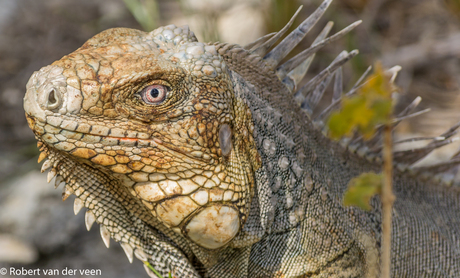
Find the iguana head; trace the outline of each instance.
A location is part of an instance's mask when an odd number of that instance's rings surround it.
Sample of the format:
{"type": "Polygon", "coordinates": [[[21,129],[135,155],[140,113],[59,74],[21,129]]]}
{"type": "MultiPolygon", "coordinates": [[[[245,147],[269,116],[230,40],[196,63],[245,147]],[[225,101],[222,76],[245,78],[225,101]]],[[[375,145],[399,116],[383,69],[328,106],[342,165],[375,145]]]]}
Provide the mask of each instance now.
{"type": "Polygon", "coordinates": [[[24,106],[29,125],[44,147],[42,151],[46,153],[52,151],[66,159],[74,159],[119,180],[119,191],[127,191],[158,220],[163,224],[201,246],[210,249],[222,247],[234,237],[242,227],[247,217],[254,183],[253,172],[258,166],[258,157],[253,138],[253,126],[248,108],[243,101],[235,96],[226,65],[214,46],[198,42],[188,27],[177,27],[171,24],[148,33],[124,28],[112,29],[102,32],[85,43],[81,48],[33,74],[28,83],[24,106]]]}

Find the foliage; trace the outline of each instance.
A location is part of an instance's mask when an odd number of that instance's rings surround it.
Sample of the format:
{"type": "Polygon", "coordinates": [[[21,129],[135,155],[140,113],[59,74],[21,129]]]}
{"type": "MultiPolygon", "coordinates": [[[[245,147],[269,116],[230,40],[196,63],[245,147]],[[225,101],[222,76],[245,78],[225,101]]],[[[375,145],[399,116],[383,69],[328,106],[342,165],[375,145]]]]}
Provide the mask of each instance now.
{"type": "Polygon", "coordinates": [[[360,89],[355,96],[343,98],[341,111],[333,113],[328,121],[328,125],[331,137],[338,138],[345,135],[350,135],[356,130],[363,135],[363,139],[370,139],[374,134],[377,125],[383,125],[383,149],[382,153],[383,161],[383,174],[365,173],[351,180],[345,193],[343,202],[345,206],[354,205],[366,210],[370,210],[369,200],[376,194],[380,195],[382,203],[382,236],[381,259],[382,265],[381,270],[381,277],[386,278],[390,278],[391,252],[391,228],[392,208],[395,197],[392,192],[392,127],[391,123],[392,119],[392,91],[393,91],[391,79],[386,76],[380,64],[376,64],[375,72],[364,84],[360,89]]]}
{"type": "MultiPolygon", "coordinates": [[[[143,262],[149,269],[153,271],[156,276],[158,276],[158,278],[163,278],[163,277],[158,271],[154,269],[152,265],[147,261],[143,261],[143,262]]],[[[173,278],[172,274],[171,273],[170,271],[168,277],[169,278],[173,278]]]]}
{"type": "Polygon", "coordinates": [[[391,118],[392,109],[391,86],[388,77],[384,74],[381,64],[376,64],[375,73],[369,77],[367,81],[357,93],[356,95],[349,97],[343,97],[342,102],[342,109],[332,113],[328,121],[328,125],[331,137],[337,139],[343,136],[350,136],[356,129],[367,139],[371,138],[374,134],[376,126],[380,124],[387,124],[391,118]]]}
{"type": "Polygon", "coordinates": [[[348,189],[344,195],[343,204],[346,206],[356,206],[364,210],[369,211],[373,208],[369,204],[370,199],[376,194],[380,194],[382,189],[383,179],[383,175],[371,172],[367,173],[364,173],[357,177],[352,179],[348,185],[348,189]]]}
{"type": "Polygon", "coordinates": [[[159,12],[158,5],[156,0],[123,0],[127,8],[128,8],[135,18],[145,31],[152,31],[159,24],[157,23],[159,16],[159,12]]]}
{"type": "Polygon", "coordinates": [[[460,17],[460,0],[444,0],[443,2],[447,9],[445,10],[447,10],[453,14],[458,17],[460,17]]]}
{"type": "MultiPolygon", "coordinates": [[[[385,75],[384,71],[381,65],[377,63],[373,74],[368,78],[364,84],[358,91],[356,95],[342,98],[342,110],[332,113],[328,121],[330,136],[336,139],[346,135],[350,136],[356,129],[366,140],[374,136],[376,125],[390,125],[393,105],[391,96],[392,86],[389,77],[385,75]]],[[[364,210],[370,210],[369,200],[376,194],[381,194],[383,182],[383,174],[369,173],[364,173],[350,181],[342,203],[347,206],[356,206],[364,210]]]]}

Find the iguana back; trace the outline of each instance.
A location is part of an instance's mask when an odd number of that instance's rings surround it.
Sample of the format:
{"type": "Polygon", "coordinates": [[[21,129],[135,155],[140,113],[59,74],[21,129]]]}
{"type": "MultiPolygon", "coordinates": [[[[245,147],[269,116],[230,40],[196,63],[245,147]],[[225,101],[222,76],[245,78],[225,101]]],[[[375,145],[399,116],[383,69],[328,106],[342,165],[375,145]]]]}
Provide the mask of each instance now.
{"type": "MultiPolygon", "coordinates": [[[[328,139],[322,132],[322,122],[338,104],[343,92],[341,65],[358,53],[342,52],[328,68],[298,88],[317,50],[353,29],[359,22],[328,38],[332,23],[326,26],[311,47],[284,63],[284,58],[315,24],[332,1],[326,0],[312,15],[275,47],[273,46],[292,24],[293,19],[278,33],[268,35],[244,47],[224,43],[200,44],[188,27],[165,26],[148,33],[124,28],[110,29],[95,36],[74,52],[35,73],[28,82],[24,105],[29,125],[36,135],[44,161],[43,171],[49,169],[48,179],[56,178],[56,185],[65,180],[63,199],[75,193],[75,212],[87,207],[85,218],[88,230],[94,222],[100,223],[102,239],[108,247],[111,238],[120,243],[131,262],[134,254],[138,259],[148,262],[164,276],[172,272],[178,277],[377,277],[380,271],[381,217],[379,200],[372,199],[373,212],[342,206],[342,197],[349,180],[363,172],[380,170],[379,139],[364,142],[359,138],[345,139],[337,143],[328,139]],[[328,85],[334,79],[333,103],[323,111],[312,113],[328,85]]],[[[433,178],[436,173],[454,164],[456,160],[426,169],[415,170],[410,166],[435,148],[448,143],[457,126],[423,149],[395,153],[396,166],[394,179],[396,199],[393,213],[392,271],[394,277],[460,277],[460,219],[459,215],[460,193],[457,187],[449,187],[433,178]]],[[[398,115],[398,119],[408,117],[420,100],[416,100],[398,115]]],[[[353,94],[360,85],[359,81],[347,94],[353,94]]]]}

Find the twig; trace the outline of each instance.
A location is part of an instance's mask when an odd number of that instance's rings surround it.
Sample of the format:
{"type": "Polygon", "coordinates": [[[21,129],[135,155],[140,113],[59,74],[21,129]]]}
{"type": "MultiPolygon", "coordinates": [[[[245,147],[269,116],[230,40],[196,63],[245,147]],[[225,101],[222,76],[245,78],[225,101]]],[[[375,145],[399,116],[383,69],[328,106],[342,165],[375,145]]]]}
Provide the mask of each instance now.
{"type": "Polygon", "coordinates": [[[143,261],[144,264],[159,278],[163,278],[163,277],[158,271],[154,269],[152,265],[147,261],[143,261]]]}
{"type": "Polygon", "coordinates": [[[384,182],[382,190],[382,194],[383,220],[383,233],[382,256],[382,278],[390,278],[391,269],[390,265],[391,261],[390,253],[391,255],[391,232],[392,212],[392,208],[395,198],[392,191],[392,172],[393,168],[392,161],[392,150],[391,125],[386,123],[384,130],[384,142],[383,157],[384,163],[383,167],[384,177],[384,182]]]}

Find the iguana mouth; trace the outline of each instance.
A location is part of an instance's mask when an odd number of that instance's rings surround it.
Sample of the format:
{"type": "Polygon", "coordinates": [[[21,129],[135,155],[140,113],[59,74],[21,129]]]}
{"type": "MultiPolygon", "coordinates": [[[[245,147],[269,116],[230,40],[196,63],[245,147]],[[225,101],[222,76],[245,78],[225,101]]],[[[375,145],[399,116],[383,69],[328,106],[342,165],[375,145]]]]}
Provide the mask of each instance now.
{"type": "Polygon", "coordinates": [[[124,131],[118,128],[110,128],[98,126],[90,126],[88,129],[85,125],[73,124],[75,128],[69,129],[69,120],[65,120],[59,119],[60,125],[56,124],[58,117],[52,115],[51,119],[56,122],[53,125],[48,122],[45,123],[30,115],[26,115],[30,128],[33,129],[38,138],[42,138],[43,142],[54,146],[58,149],[66,152],[70,152],[74,149],[80,147],[75,145],[76,142],[85,143],[87,148],[88,144],[93,149],[102,147],[107,150],[118,149],[116,146],[139,148],[148,148],[148,147],[164,149],[165,148],[180,156],[185,156],[191,159],[189,162],[194,163],[215,163],[217,157],[205,153],[201,151],[193,150],[187,150],[175,146],[158,138],[152,138],[148,133],[138,133],[130,130],[124,131]],[[87,131],[89,132],[79,132],[79,130],[87,131]]]}
{"type": "MultiPolygon", "coordinates": [[[[46,134],[58,135],[59,133],[69,139],[79,140],[87,136],[94,136],[87,143],[101,143],[101,140],[105,138],[120,140],[125,140],[128,142],[134,142],[139,143],[140,140],[154,141],[162,144],[161,140],[152,137],[148,134],[143,132],[138,132],[114,127],[112,128],[100,125],[92,125],[85,123],[81,123],[77,121],[73,121],[70,119],[62,119],[63,115],[53,116],[46,116],[46,122],[33,116],[26,114],[26,116],[29,120],[29,125],[34,125],[35,126],[34,130],[38,136],[42,136],[46,134]]],[[[116,141],[110,142],[103,142],[105,146],[118,145],[116,141]]]]}

